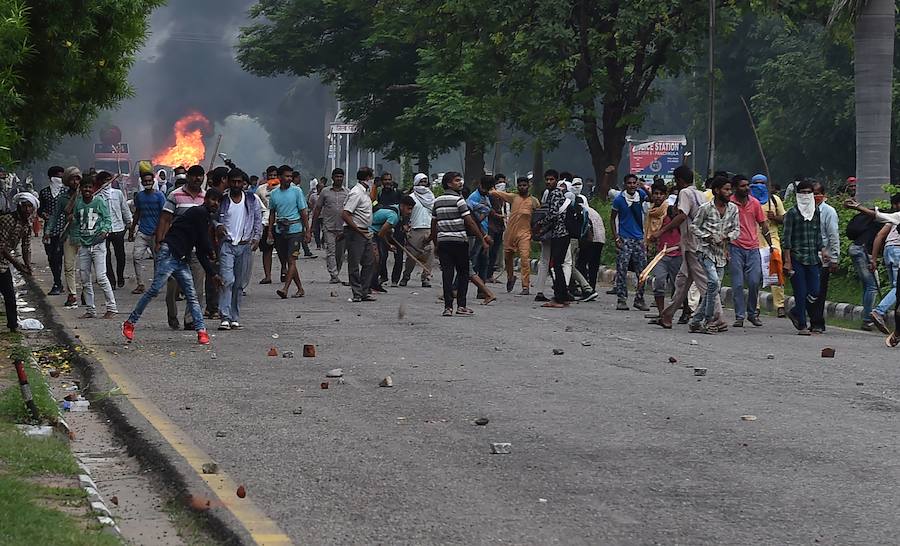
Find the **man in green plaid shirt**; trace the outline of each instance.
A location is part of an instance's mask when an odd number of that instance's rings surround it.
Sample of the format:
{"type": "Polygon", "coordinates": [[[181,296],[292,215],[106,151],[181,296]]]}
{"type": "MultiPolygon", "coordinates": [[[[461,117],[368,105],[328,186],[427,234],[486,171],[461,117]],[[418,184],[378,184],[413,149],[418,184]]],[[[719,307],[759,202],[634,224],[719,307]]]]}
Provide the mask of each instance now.
{"type": "Polygon", "coordinates": [[[811,335],[807,328],[807,308],[813,304],[819,296],[821,272],[820,251],[823,247],[820,223],[820,214],[813,197],[813,183],[809,181],[801,181],[796,188],[797,204],[787,212],[784,218],[784,234],[782,238],[782,248],[784,252],[784,274],[790,278],[794,293],[794,306],[788,314],[799,335],[811,335]]]}

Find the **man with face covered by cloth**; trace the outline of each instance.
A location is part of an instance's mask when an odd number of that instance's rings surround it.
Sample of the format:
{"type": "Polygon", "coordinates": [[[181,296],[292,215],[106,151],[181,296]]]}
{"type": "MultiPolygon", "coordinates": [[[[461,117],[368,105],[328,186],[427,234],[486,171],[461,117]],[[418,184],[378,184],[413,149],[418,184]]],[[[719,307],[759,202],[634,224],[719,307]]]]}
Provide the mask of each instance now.
{"type": "Polygon", "coordinates": [[[4,298],[7,326],[10,331],[16,331],[18,327],[16,297],[10,266],[15,267],[18,271],[27,276],[32,275],[31,258],[31,235],[30,230],[32,217],[38,205],[38,200],[31,193],[23,192],[14,195],[12,201],[16,207],[15,211],[10,214],[0,215],[0,292],[4,298]],[[21,261],[12,255],[18,245],[21,245],[21,261]]]}

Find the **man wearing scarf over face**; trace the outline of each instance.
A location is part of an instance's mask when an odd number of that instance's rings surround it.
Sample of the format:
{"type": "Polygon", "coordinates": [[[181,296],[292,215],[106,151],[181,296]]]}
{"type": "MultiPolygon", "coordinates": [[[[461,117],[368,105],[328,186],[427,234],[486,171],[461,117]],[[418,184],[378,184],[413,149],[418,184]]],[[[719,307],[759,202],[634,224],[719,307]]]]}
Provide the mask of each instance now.
{"type": "Polygon", "coordinates": [[[413,256],[407,256],[404,271],[399,286],[406,286],[416,265],[416,260],[424,264],[428,269],[421,272],[421,281],[422,287],[430,287],[431,271],[433,264],[433,249],[431,243],[431,230],[432,210],[435,197],[430,187],[430,183],[427,175],[423,173],[417,173],[414,178],[411,196],[416,202],[411,215],[409,224],[410,229],[406,242],[407,248],[413,256]]]}
{"type": "Polygon", "coordinates": [[[787,314],[800,335],[810,335],[807,325],[807,307],[812,307],[819,295],[821,271],[820,251],[823,247],[820,214],[814,199],[812,182],[803,180],[797,184],[796,194],[797,204],[786,213],[785,217],[782,247],[785,252],[783,265],[785,276],[790,278],[794,293],[795,305],[787,314]]]}
{"type": "Polygon", "coordinates": [[[38,216],[42,219],[44,224],[43,243],[53,278],[53,286],[47,295],[58,295],[62,293],[63,240],[62,235],[63,225],[57,222],[50,231],[50,219],[54,211],[59,196],[64,190],[62,179],[64,169],[60,166],[52,166],[48,171],[49,185],[39,192],[39,199],[38,216]]]}
{"type": "Polygon", "coordinates": [[[10,266],[15,267],[18,271],[27,276],[32,275],[30,247],[31,235],[30,230],[32,216],[38,205],[37,199],[31,193],[23,192],[14,195],[12,201],[16,206],[15,211],[10,214],[0,215],[0,288],[4,301],[8,327],[10,331],[16,331],[18,327],[16,296],[10,266]],[[21,262],[14,257],[13,252],[21,243],[21,262]]]}

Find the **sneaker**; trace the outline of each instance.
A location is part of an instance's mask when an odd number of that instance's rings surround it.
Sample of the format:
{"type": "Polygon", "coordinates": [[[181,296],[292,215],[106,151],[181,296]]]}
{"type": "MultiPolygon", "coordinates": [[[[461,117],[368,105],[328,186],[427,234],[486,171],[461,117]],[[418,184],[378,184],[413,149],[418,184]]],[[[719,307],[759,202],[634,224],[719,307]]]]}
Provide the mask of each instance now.
{"type": "Polygon", "coordinates": [[[763,325],[758,316],[759,315],[755,315],[748,318],[748,321],[756,327],[760,327],[763,325]]]}
{"type": "Polygon", "coordinates": [[[378,301],[376,300],[378,299],[371,295],[366,295],[361,298],[362,303],[363,302],[373,302],[378,301]]]}
{"type": "Polygon", "coordinates": [[[459,307],[456,312],[457,316],[472,316],[474,315],[474,311],[466,307],[459,307]]]}
{"type": "Polygon", "coordinates": [[[588,302],[596,300],[599,296],[599,295],[596,291],[592,291],[592,292],[584,296],[580,301],[584,302],[588,302]]]}
{"type": "Polygon", "coordinates": [[[168,322],[169,327],[173,330],[179,330],[180,326],[180,321],[176,318],[170,318],[169,317],[168,322]]]}
{"type": "Polygon", "coordinates": [[[799,319],[794,312],[794,308],[786,314],[788,319],[792,322],[793,326],[799,331],[806,331],[801,325],[799,319]]]}
{"type": "Polygon", "coordinates": [[[630,309],[629,308],[626,301],[624,300],[617,300],[616,310],[624,311],[628,311],[630,309]]]}
{"type": "Polygon", "coordinates": [[[530,292],[528,288],[523,288],[519,294],[519,295],[526,296],[530,295],[530,292]]]}
{"type": "Polygon", "coordinates": [[[453,309],[451,308],[445,308],[441,315],[444,317],[452,317],[453,315],[453,309]]]}
{"type": "Polygon", "coordinates": [[[391,284],[391,286],[395,288],[399,286],[399,283],[395,281],[392,281],[391,284]]]}
{"type": "Polygon", "coordinates": [[[401,287],[406,287],[408,284],[408,279],[403,279],[397,284],[401,287]]]}
{"type": "Polygon", "coordinates": [[[117,314],[118,314],[117,311],[107,311],[103,316],[102,318],[107,320],[111,319],[116,318],[117,314]]]}
{"type": "Polygon", "coordinates": [[[541,292],[540,292],[538,293],[537,293],[534,299],[535,302],[546,302],[550,300],[541,292]]]}
{"type": "Polygon", "coordinates": [[[876,311],[872,311],[870,316],[872,320],[872,324],[880,331],[885,334],[891,333],[887,326],[883,315],[882,315],[876,311]]]}
{"type": "Polygon", "coordinates": [[[744,320],[742,319],[736,319],[733,324],[732,326],[735,328],[743,328],[744,326],[744,320]]]}
{"type": "Polygon", "coordinates": [[[135,295],[143,294],[145,291],[145,287],[143,284],[139,284],[135,289],[133,289],[131,293],[135,295]]]}
{"type": "Polygon", "coordinates": [[[329,284],[339,284],[341,283],[340,279],[336,277],[332,277],[329,282],[329,284]]]}
{"type": "Polygon", "coordinates": [[[679,318],[677,322],[680,325],[688,324],[692,315],[685,313],[683,313],[679,318]]]}
{"type": "Polygon", "coordinates": [[[125,321],[122,326],[122,334],[127,340],[132,341],[134,337],[134,333],[135,325],[129,321],[125,321]]]}
{"type": "Polygon", "coordinates": [[[362,301],[362,299],[360,296],[356,296],[354,295],[351,300],[353,303],[357,303],[362,301]]]}
{"type": "Polygon", "coordinates": [[[231,324],[226,320],[222,320],[218,328],[220,331],[223,330],[230,330],[231,328],[231,324]]]}
{"type": "Polygon", "coordinates": [[[47,294],[53,296],[61,294],[62,290],[59,286],[53,286],[49,292],[47,294]]]}
{"type": "Polygon", "coordinates": [[[638,310],[643,311],[645,312],[650,310],[649,306],[644,302],[644,300],[635,299],[633,303],[633,307],[638,310]]]}
{"type": "Polygon", "coordinates": [[[305,259],[306,258],[313,259],[318,257],[317,255],[310,253],[308,254],[304,254],[305,259]]]}
{"type": "Polygon", "coordinates": [[[694,323],[690,323],[689,328],[690,333],[699,333],[709,335],[714,335],[718,333],[718,330],[709,326],[708,324],[694,323]]]}
{"type": "Polygon", "coordinates": [[[614,288],[612,288],[604,292],[608,295],[615,295],[617,294],[617,290],[614,288]]]}
{"type": "Polygon", "coordinates": [[[511,293],[514,288],[517,280],[517,278],[514,274],[512,277],[507,280],[506,285],[507,293],[511,293]]]}
{"type": "Polygon", "coordinates": [[[800,330],[798,330],[797,334],[801,336],[811,336],[812,334],[812,332],[808,330],[804,329],[800,330]]]}
{"type": "Polygon", "coordinates": [[[78,303],[76,297],[70,294],[67,298],[65,304],[64,302],[64,307],[68,309],[74,309],[78,307],[78,303]]]}
{"type": "Polygon", "coordinates": [[[900,344],[900,337],[897,337],[893,332],[886,337],[885,341],[886,347],[893,348],[900,344]]]}
{"type": "Polygon", "coordinates": [[[387,293],[387,290],[380,286],[381,285],[374,287],[373,286],[372,291],[380,293],[387,293]]]}
{"type": "Polygon", "coordinates": [[[780,318],[785,318],[786,316],[785,310],[784,307],[779,307],[777,310],[777,317],[780,318]]]}
{"type": "Polygon", "coordinates": [[[862,331],[866,331],[868,332],[873,330],[873,323],[871,322],[863,322],[860,328],[862,331]]]}
{"type": "Polygon", "coordinates": [[[230,324],[231,329],[234,330],[239,330],[243,328],[241,324],[239,322],[235,322],[233,320],[230,324]]]}
{"type": "Polygon", "coordinates": [[[211,342],[208,334],[205,329],[197,332],[198,343],[202,345],[207,345],[211,342]]]}

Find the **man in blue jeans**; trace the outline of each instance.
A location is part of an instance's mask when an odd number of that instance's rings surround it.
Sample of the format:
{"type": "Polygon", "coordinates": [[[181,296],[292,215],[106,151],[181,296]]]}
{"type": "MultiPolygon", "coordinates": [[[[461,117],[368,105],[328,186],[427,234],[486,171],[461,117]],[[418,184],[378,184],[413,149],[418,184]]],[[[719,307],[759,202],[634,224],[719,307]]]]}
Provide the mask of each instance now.
{"type": "Polygon", "coordinates": [[[213,276],[214,282],[219,286],[223,285],[222,278],[216,274],[210,261],[212,247],[209,235],[211,216],[217,212],[223,194],[213,187],[206,191],[203,205],[192,207],[174,220],[160,246],[157,256],[157,265],[155,278],[149,289],[144,293],[123,325],[122,332],[125,338],[131,341],[134,337],[135,326],[150,301],[157,296],[169,277],[173,276],[186,299],[200,344],[205,345],[209,344],[209,338],[193,281],[190,264],[191,253],[196,250],[196,256],[206,273],[213,276]]]}
{"type": "Polygon", "coordinates": [[[761,257],[759,251],[759,233],[761,232],[769,246],[770,254],[772,249],[772,243],[767,218],[759,201],[750,194],[750,181],[746,176],[738,174],[732,178],[733,195],[730,200],[737,206],[740,225],[740,235],[730,243],[730,268],[735,314],[734,327],[743,327],[745,318],[755,326],[763,326],[758,316],[758,294],[762,279],[761,257]],[[746,286],[747,295],[745,300],[744,290],[746,286]]]}
{"type": "MultiPolygon", "coordinates": [[[[840,256],[840,244],[837,212],[832,206],[825,202],[826,198],[825,187],[821,182],[813,181],[813,188],[814,200],[819,211],[821,226],[821,234],[823,241],[823,249],[821,254],[822,262],[819,296],[816,302],[810,308],[810,332],[817,334],[825,333],[825,304],[827,298],[830,274],[836,273],[840,256]]],[[[871,309],[871,301],[868,308],[871,309]]]]}
{"type": "MultiPolygon", "coordinates": [[[[875,240],[869,266],[869,272],[877,272],[878,264],[878,256],[883,255],[885,268],[891,285],[888,291],[870,315],[872,323],[884,334],[890,333],[885,321],[885,317],[889,309],[896,305],[896,293],[894,289],[897,283],[897,270],[900,265],[900,231],[895,223],[885,223],[879,232],[875,240]]],[[[893,212],[900,210],[900,194],[896,194],[891,197],[891,207],[893,212]]],[[[865,320],[870,317],[863,317],[865,326],[865,320]]]]}
{"type": "Polygon", "coordinates": [[[252,193],[243,189],[247,174],[236,168],[232,168],[228,175],[229,192],[220,205],[216,225],[217,239],[220,243],[219,252],[219,270],[224,284],[219,293],[219,308],[222,319],[218,330],[240,329],[240,303],[252,254],[258,247],[262,232],[261,210],[258,201],[252,193]]]}
{"type": "MultiPolygon", "coordinates": [[[[883,217],[876,218],[876,211],[868,209],[852,199],[844,203],[846,207],[860,212],[849,221],[845,233],[852,242],[848,249],[848,254],[851,258],[856,274],[863,286],[863,330],[871,330],[873,324],[884,333],[889,333],[883,319],[883,314],[892,304],[893,290],[886,297],[887,303],[879,304],[879,310],[883,310],[881,316],[873,315],[873,307],[878,288],[875,272],[877,269],[871,265],[875,256],[874,243],[882,228],[881,223],[886,222],[890,225],[893,221],[883,217]]],[[[900,196],[895,196],[891,198],[893,210],[887,215],[893,217],[900,208],[900,196]]],[[[885,214],[879,211],[879,217],[885,214]]]]}
{"type": "Polygon", "coordinates": [[[698,256],[707,276],[707,289],[703,299],[689,322],[689,330],[694,333],[715,334],[719,330],[713,326],[716,312],[716,300],[720,289],[724,268],[727,262],[726,250],[732,241],[739,238],[741,230],[737,205],[730,200],[732,192],[730,180],[724,176],[716,176],[712,183],[713,200],[701,205],[691,226],[691,230],[699,242],[698,256]]]}
{"type": "Polygon", "coordinates": [[[784,256],[783,269],[786,277],[790,278],[793,289],[795,305],[788,313],[788,317],[798,331],[798,335],[810,336],[811,332],[807,328],[807,306],[811,307],[819,297],[821,269],[821,260],[820,253],[823,247],[820,214],[814,198],[812,182],[805,180],[797,183],[796,190],[797,204],[786,213],[784,221],[784,234],[782,240],[782,248],[785,252],[784,256]]]}

